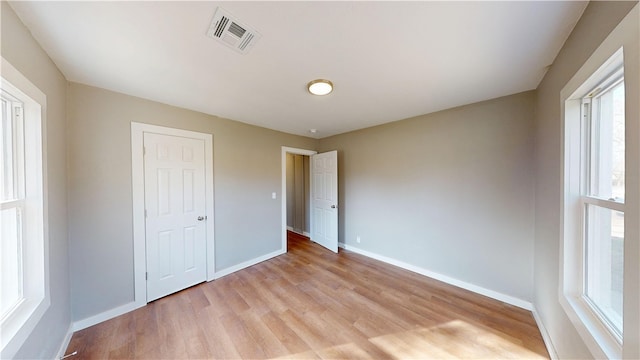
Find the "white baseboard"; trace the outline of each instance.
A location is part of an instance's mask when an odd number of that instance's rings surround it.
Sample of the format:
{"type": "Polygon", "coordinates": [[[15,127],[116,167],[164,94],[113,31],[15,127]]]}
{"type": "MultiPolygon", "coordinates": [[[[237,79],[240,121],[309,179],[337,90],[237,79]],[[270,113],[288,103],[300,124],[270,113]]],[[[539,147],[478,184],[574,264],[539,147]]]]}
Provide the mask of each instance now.
{"type": "Polygon", "coordinates": [[[344,249],[356,253],[405,269],[446,283],[458,287],[468,290],[481,295],[486,296],[530,311],[534,308],[531,303],[527,301],[508,295],[488,289],[472,284],[413,265],[394,259],[354,247],[343,243],[339,243],[339,246],[344,249]]]}
{"type": "Polygon", "coordinates": [[[60,346],[55,359],[60,359],[64,356],[67,349],[71,340],[73,333],[73,324],[70,324],[64,339],[60,346]]]}
{"type": "Polygon", "coordinates": [[[230,267],[216,272],[213,279],[218,279],[225,276],[237,271],[241,270],[259,263],[270,259],[277,256],[284,254],[286,251],[282,249],[276,251],[244,262],[230,267]]]}
{"type": "Polygon", "coordinates": [[[534,307],[532,310],[532,314],[541,334],[543,341],[551,359],[552,360],[559,360],[558,356],[550,336],[545,326],[534,307]]]}
{"type": "Polygon", "coordinates": [[[295,233],[303,235],[310,238],[311,236],[310,232],[304,231],[301,233],[293,229],[292,227],[288,226],[287,225],[287,230],[291,231],[295,233]]]}
{"type": "Polygon", "coordinates": [[[131,302],[112,309],[90,317],[74,322],[72,330],[75,332],[89,327],[108,320],[124,314],[134,310],[140,307],[135,302],[131,302]]]}

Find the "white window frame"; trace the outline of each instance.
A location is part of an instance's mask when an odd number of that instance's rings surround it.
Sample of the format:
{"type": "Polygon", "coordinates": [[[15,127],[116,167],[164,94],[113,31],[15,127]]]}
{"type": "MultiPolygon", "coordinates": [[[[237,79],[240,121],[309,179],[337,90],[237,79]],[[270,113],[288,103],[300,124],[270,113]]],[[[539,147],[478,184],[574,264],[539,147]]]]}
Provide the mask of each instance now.
{"type": "Polygon", "coordinates": [[[1,88],[23,104],[24,148],[24,200],[20,201],[23,208],[22,220],[23,224],[23,300],[6,316],[0,320],[0,332],[1,358],[12,358],[24,343],[51,304],[49,285],[49,243],[48,234],[46,160],[43,149],[46,149],[46,95],[42,92],[7,61],[2,57],[2,75],[1,88]]]}
{"type": "Polygon", "coordinates": [[[598,85],[622,72],[624,62],[623,49],[619,48],[589,76],[576,77],[562,90],[563,122],[563,162],[562,232],[561,236],[560,303],[595,358],[620,358],[622,354],[622,339],[602,318],[585,295],[585,214],[586,204],[592,204],[605,208],[625,212],[625,204],[617,201],[586,196],[588,171],[588,163],[585,154],[590,150],[587,144],[588,131],[586,127],[588,123],[583,117],[591,115],[584,112],[583,99],[598,85]]]}
{"type": "MultiPolygon", "coordinates": [[[[599,106],[601,97],[609,91],[624,82],[624,71],[622,67],[614,69],[617,64],[622,64],[622,58],[611,63],[605,70],[611,70],[612,74],[599,83],[590,93],[583,97],[583,101],[581,118],[583,122],[582,133],[582,138],[585,139],[583,153],[585,166],[581,174],[584,178],[581,200],[584,211],[583,220],[584,239],[585,245],[588,241],[589,231],[585,229],[589,227],[588,210],[589,206],[596,208],[604,209],[625,214],[625,200],[618,198],[613,198],[611,193],[607,199],[601,195],[592,195],[593,187],[598,185],[601,180],[597,178],[598,174],[592,168],[601,154],[596,147],[596,133],[594,125],[601,120],[593,118],[600,112],[599,106]]],[[[585,274],[582,291],[586,303],[608,329],[616,342],[622,346],[622,329],[618,330],[611,319],[607,317],[605,309],[600,309],[598,304],[587,295],[588,287],[593,286],[598,283],[600,278],[610,278],[612,273],[598,273],[593,275],[585,274]]],[[[611,257],[611,248],[605,247],[599,250],[606,259],[611,257]]],[[[591,256],[584,254],[584,268],[588,267],[585,260],[591,256]]],[[[609,314],[620,321],[624,320],[614,314],[609,314]]],[[[610,232],[606,234],[599,234],[598,236],[611,236],[610,232]]],[[[598,261],[598,255],[592,260],[598,261]]]]}

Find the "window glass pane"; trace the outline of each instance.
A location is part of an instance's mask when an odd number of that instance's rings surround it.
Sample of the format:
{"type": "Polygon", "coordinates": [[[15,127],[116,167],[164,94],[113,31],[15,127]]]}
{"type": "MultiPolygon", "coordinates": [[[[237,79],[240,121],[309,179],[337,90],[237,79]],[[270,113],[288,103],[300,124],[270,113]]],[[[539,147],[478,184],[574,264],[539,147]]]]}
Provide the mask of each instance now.
{"type": "Polygon", "coordinates": [[[21,260],[22,256],[22,234],[18,208],[11,208],[0,211],[0,233],[1,237],[0,246],[0,313],[0,318],[5,316],[9,312],[20,302],[23,296],[22,285],[22,264],[21,260]]]}
{"type": "Polygon", "coordinates": [[[624,213],[593,205],[587,205],[586,258],[585,270],[586,274],[585,285],[585,294],[596,310],[618,333],[622,335],[622,317],[623,311],[622,302],[623,278],[624,217],[624,213]]]}
{"type": "Polygon", "coordinates": [[[590,166],[592,170],[591,195],[603,198],[624,202],[625,194],[625,124],[624,83],[621,82],[594,98],[592,103],[593,109],[592,117],[593,141],[592,158],[590,166]]]}

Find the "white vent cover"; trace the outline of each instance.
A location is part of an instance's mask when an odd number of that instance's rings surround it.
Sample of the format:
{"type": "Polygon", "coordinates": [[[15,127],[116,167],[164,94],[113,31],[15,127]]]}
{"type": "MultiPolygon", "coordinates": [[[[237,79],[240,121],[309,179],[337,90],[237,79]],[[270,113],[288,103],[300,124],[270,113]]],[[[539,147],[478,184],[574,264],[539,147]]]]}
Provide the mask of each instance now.
{"type": "Polygon", "coordinates": [[[255,30],[240,22],[231,15],[225,10],[219,7],[216,10],[215,14],[209,29],[207,32],[207,36],[211,37],[242,54],[247,53],[255,43],[262,35],[255,30]]]}

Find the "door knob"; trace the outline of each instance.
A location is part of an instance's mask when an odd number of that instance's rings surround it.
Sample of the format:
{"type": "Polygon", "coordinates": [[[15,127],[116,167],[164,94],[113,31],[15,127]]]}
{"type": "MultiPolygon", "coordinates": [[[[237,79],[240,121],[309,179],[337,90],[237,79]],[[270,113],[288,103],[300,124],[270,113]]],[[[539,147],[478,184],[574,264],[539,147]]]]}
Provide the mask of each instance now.
{"type": "Polygon", "coordinates": [[[206,217],[200,216],[196,219],[199,221],[202,221],[206,219],[206,217]]]}
{"type": "Polygon", "coordinates": [[[331,205],[331,208],[334,209],[336,208],[336,205],[331,205]]]}

